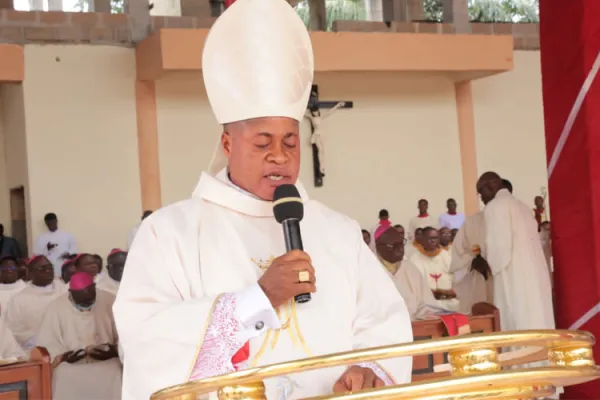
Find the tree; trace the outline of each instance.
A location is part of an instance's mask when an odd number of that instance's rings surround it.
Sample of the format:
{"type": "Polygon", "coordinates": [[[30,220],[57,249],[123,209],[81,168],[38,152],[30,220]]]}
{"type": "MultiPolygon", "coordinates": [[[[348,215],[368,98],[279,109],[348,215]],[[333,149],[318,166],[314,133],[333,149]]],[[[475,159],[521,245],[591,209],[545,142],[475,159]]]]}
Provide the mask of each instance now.
{"type": "MultiPolygon", "coordinates": [[[[327,30],[331,30],[332,23],[337,20],[366,20],[366,11],[365,0],[326,0],[327,22],[327,30]]],[[[296,5],[295,9],[297,13],[302,19],[306,26],[308,26],[309,20],[309,10],[307,0],[303,0],[296,5]]]]}
{"type": "MultiPolygon", "coordinates": [[[[539,22],[539,0],[469,0],[469,12],[471,21],[476,22],[539,22]]],[[[425,15],[427,20],[432,21],[441,22],[443,11],[442,0],[424,0],[425,15]]]]}

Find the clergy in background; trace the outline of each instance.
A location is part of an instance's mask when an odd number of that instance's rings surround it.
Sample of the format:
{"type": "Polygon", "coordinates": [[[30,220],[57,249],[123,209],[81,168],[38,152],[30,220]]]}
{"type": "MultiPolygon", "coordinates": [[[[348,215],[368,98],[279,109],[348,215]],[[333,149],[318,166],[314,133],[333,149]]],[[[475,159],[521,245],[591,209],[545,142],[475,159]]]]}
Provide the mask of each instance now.
{"type": "Polygon", "coordinates": [[[502,330],[551,329],[555,327],[550,276],[539,238],[536,221],[531,215],[531,209],[514,197],[504,186],[501,178],[495,172],[485,172],[477,182],[477,190],[486,206],[484,212],[484,221],[486,233],[485,256],[494,277],[494,305],[500,310],[502,330]]]}
{"type": "Polygon", "coordinates": [[[381,262],[388,272],[397,289],[402,296],[406,304],[412,320],[424,318],[428,315],[432,314],[427,305],[436,305],[436,301],[429,287],[427,280],[417,267],[413,265],[410,261],[404,259],[404,251],[406,240],[404,236],[404,231],[390,226],[380,226],[375,233],[376,251],[381,262]]]}
{"type": "Polygon", "coordinates": [[[17,341],[27,352],[36,346],[36,337],[38,332],[48,305],[56,298],[65,292],[65,287],[58,279],[54,279],[54,271],[53,266],[47,257],[43,256],[34,256],[28,262],[29,275],[31,280],[27,287],[12,297],[7,307],[7,311],[4,317],[10,330],[12,331],[17,341]]]}
{"type": "Polygon", "coordinates": [[[121,378],[122,370],[117,351],[117,335],[112,312],[114,295],[96,288],[92,276],[84,272],[76,272],[71,278],[69,284],[69,292],[59,297],[49,305],[39,331],[37,345],[47,349],[53,362],[53,398],[63,400],[100,399],[118,400],[121,396],[121,378]]]}
{"type": "Polygon", "coordinates": [[[6,324],[3,318],[0,318],[0,362],[3,360],[15,358],[26,358],[26,354],[16,340],[6,324]]]}
{"type": "Polygon", "coordinates": [[[453,241],[451,249],[451,257],[450,272],[454,273],[454,288],[460,301],[459,312],[466,314],[470,313],[473,305],[479,302],[487,302],[493,304],[493,281],[492,274],[485,270],[477,267],[485,262],[483,258],[486,237],[485,230],[484,213],[482,211],[474,215],[467,217],[464,224],[459,230],[453,241]],[[476,261],[477,258],[482,259],[476,261]]]}
{"type": "MultiPolygon", "coordinates": [[[[209,100],[222,132],[208,173],[203,173],[191,198],[156,211],[142,223],[130,251],[114,309],[115,317],[124,354],[124,399],[147,399],[153,392],[164,387],[248,368],[332,353],[412,341],[412,328],[406,305],[372,251],[365,244],[358,223],[310,198],[298,179],[301,147],[300,126],[309,98],[313,76],[313,55],[308,31],[292,7],[284,0],[238,0],[219,17],[206,38],[202,58],[203,76],[209,100]],[[295,184],[304,205],[302,236],[305,251],[286,252],[282,229],[273,216],[274,189],[283,184],[295,184]],[[293,296],[312,292],[312,301],[296,304],[293,296]]],[[[299,398],[351,391],[411,381],[412,358],[396,358],[374,363],[324,369],[265,380],[267,395],[270,399],[299,398]]]]}
{"type": "Polygon", "coordinates": [[[408,236],[409,240],[413,240],[415,237],[415,231],[419,228],[424,228],[429,226],[433,227],[437,226],[437,222],[428,212],[428,200],[424,199],[420,199],[418,202],[418,206],[419,214],[409,220],[409,229],[408,236]]]}
{"type": "Polygon", "coordinates": [[[447,207],[447,212],[440,215],[439,220],[439,224],[440,228],[458,229],[464,224],[465,218],[464,214],[457,212],[457,203],[453,198],[449,198],[446,203],[447,207]]]}
{"type": "Polygon", "coordinates": [[[11,298],[25,288],[27,285],[19,276],[19,271],[18,260],[11,256],[5,256],[0,259],[0,316],[4,315],[7,311],[9,302],[11,298]]]}
{"type": "Polygon", "coordinates": [[[97,282],[98,289],[104,290],[115,295],[116,295],[121,281],[127,256],[127,252],[120,249],[112,249],[107,258],[107,274],[101,274],[101,275],[97,282]]]}
{"type": "Polygon", "coordinates": [[[44,216],[44,221],[49,231],[40,234],[35,241],[33,249],[33,254],[38,255],[43,255],[49,259],[53,266],[56,277],[60,277],[62,264],[70,255],[78,252],[75,238],[69,233],[59,229],[57,215],[54,213],[49,213],[44,216]]]}

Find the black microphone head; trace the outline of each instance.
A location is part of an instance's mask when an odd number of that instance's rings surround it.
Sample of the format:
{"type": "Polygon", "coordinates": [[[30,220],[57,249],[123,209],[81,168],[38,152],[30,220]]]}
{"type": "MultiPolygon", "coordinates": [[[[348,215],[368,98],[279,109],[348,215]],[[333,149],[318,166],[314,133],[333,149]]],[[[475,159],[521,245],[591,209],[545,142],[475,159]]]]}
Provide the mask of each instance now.
{"type": "Polygon", "coordinates": [[[285,220],[290,219],[302,220],[304,215],[303,204],[301,197],[296,187],[291,184],[286,184],[279,186],[275,189],[273,203],[273,210],[276,221],[281,223],[285,220]]]}

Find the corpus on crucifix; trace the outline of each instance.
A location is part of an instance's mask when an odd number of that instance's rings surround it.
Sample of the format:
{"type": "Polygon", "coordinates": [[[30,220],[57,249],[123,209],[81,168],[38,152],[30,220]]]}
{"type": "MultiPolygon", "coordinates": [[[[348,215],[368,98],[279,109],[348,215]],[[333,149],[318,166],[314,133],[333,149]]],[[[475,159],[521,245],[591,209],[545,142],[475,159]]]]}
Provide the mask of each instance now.
{"type": "Polygon", "coordinates": [[[319,101],[318,85],[312,85],[311,93],[305,116],[310,122],[311,126],[311,131],[310,140],[312,147],[313,157],[314,183],[315,187],[319,187],[323,186],[323,179],[325,175],[324,156],[324,147],[322,137],[322,130],[321,125],[327,119],[337,110],[343,108],[353,108],[353,101],[319,101]]]}

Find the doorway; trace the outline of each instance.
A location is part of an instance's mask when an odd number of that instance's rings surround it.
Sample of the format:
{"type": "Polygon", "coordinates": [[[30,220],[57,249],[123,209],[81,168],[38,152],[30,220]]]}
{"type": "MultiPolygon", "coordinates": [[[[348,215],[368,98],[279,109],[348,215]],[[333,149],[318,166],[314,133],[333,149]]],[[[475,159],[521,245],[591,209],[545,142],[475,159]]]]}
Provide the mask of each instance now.
{"type": "Polygon", "coordinates": [[[25,199],[24,186],[14,188],[10,189],[10,208],[12,224],[11,234],[17,241],[25,257],[28,257],[27,223],[25,199]]]}

